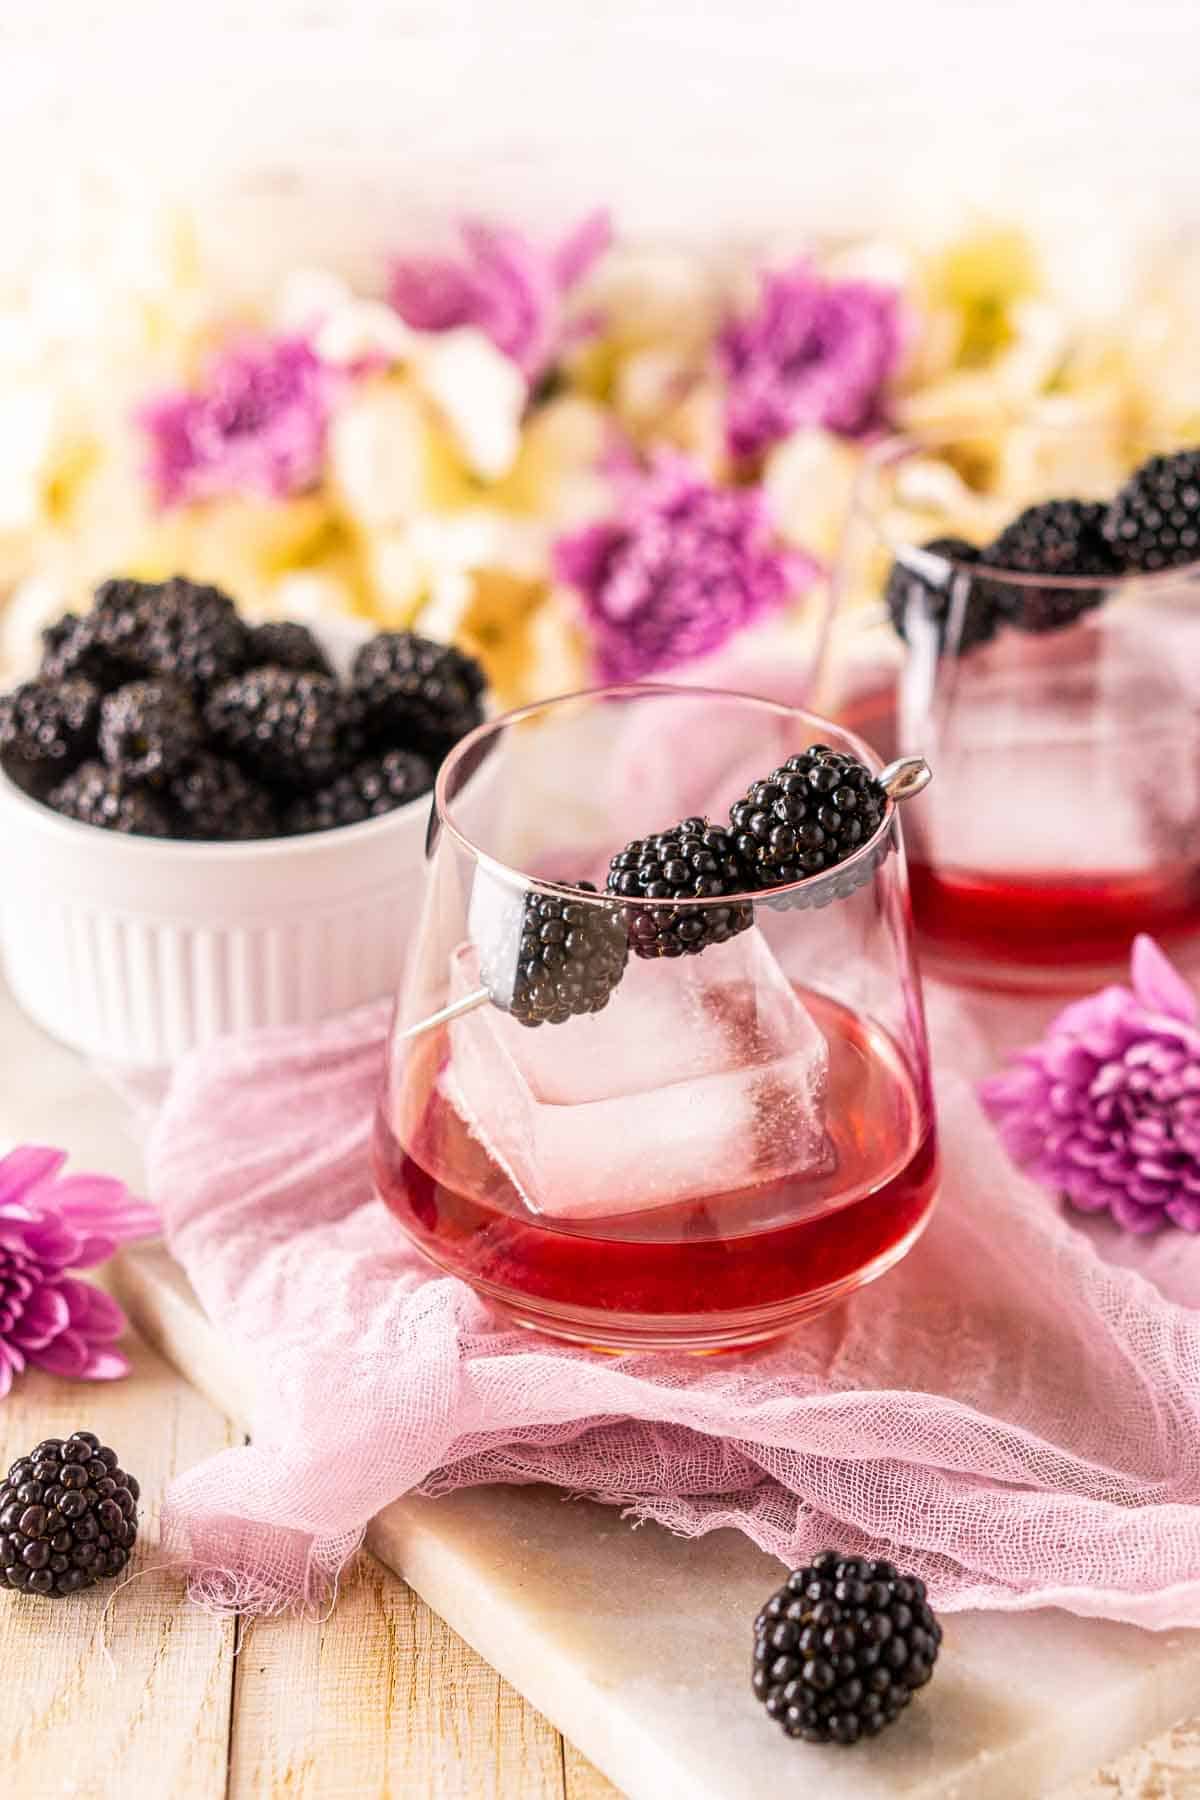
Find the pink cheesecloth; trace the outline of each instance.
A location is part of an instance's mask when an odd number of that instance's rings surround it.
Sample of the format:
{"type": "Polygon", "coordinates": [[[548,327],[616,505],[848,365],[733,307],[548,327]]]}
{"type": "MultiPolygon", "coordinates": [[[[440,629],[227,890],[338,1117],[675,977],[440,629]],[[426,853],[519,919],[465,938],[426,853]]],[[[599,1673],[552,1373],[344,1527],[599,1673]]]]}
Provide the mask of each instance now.
{"type": "Polygon", "coordinates": [[[306,1032],[270,1033],[198,1054],[179,1068],[149,1142],[150,1195],[165,1216],[170,1241],[216,1328],[254,1369],[253,1443],[205,1461],[172,1485],[164,1515],[165,1551],[190,1563],[193,1595],[211,1605],[265,1610],[322,1602],[372,1516],[395,1497],[488,1482],[548,1482],[693,1535],[731,1525],[793,1565],[829,1544],[894,1557],[925,1578],[937,1607],[1062,1608],[1158,1628],[1200,1625],[1200,1242],[1184,1231],[1130,1239],[1106,1219],[1080,1220],[1014,1170],[975,1097],[975,1081],[1040,1032],[1056,1005],[963,997],[928,988],[946,1177],[939,1211],[910,1257],[882,1281],[775,1346],[722,1360],[636,1353],[610,1358],[558,1346],[498,1321],[465,1285],[428,1267],[371,1192],[366,1159],[389,1009],[381,1004],[306,1032]]]}

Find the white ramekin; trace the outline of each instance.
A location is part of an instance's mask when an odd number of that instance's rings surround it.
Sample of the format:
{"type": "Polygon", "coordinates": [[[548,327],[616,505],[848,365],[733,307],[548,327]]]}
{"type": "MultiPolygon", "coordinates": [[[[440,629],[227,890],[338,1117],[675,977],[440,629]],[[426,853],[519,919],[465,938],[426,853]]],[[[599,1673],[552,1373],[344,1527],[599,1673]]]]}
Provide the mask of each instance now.
{"type": "Polygon", "coordinates": [[[122,836],[62,818],[26,796],[0,773],[0,953],[14,998],[51,1035],[93,1056],[139,1066],[160,1066],[219,1036],[261,1026],[309,1023],[394,990],[420,902],[429,795],[385,816],[330,832],[251,843],[192,843],[122,836]]]}

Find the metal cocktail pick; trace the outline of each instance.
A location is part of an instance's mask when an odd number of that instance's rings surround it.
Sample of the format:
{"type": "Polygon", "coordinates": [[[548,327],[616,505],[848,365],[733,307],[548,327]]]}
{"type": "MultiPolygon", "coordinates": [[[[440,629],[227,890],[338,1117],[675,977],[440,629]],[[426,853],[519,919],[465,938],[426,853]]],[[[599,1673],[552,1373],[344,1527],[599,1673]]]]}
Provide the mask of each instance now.
{"type": "MultiPolygon", "coordinates": [[[[901,803],[919,795],[932,780],[932,770],[922,756],[910,756],[897,759],[885,767],[878,777],[880,785],[889,799],[895,803],[901,803]]],[[[488,988],[481,986],[407,1028],[400,1034],[400,1042],[411,1040],[476,1009],[491,998],[488,988]]]]}

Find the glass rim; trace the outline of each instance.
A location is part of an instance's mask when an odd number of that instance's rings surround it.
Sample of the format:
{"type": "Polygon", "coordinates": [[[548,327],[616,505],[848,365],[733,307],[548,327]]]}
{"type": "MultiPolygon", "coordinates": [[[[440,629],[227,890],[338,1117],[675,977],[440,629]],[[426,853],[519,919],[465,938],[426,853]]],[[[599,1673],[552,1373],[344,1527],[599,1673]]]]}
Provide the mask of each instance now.
{"type": "MultiPolygon", "coordinates": [[[[970,432],[986,429],[982,421],[963,420],[958,426],[923,437],[911,434],[890,434],[867,449],[855,488],[854,507],[897,561],[919,575],[935,578],[940,569],[1024,590],[1051,588],[1077,592],[1107,592],[1124,589],[1149,590],[1200,577],[1200,553],[1189,561],[1158,571],[1128,571],[1096,576],[1014,571],[977,559],[969,561],[929,549],[886,528],[879,515],[881,510],[876,496],[868,493],[868,484],[879,481],[885,469],[911,455],[936,454],[937,447],[961,442],[970,432]]],[[[1005,423],[1025,423],[1050,435],[1085,430],[1085,426],[1041,420],[1015,411],[1005,423]]]]}
{"type": "Polygon", "coordinates": [[[482,722],[456,744],[440,765],[433,791],[433,813],[439,823],[471,860],[506,885],[608,909],[618,906],[671,910],[728,907],[737,902],[774,902],[861,867],[878,849],[891,830],[898,803],[885,794],[885,808],[879,827],[848,857],[832,867],[779,887],[740,890],[728,895],[669,898],[612,895],[602,891],[595,893],[532,875],[499,859],[476,843],[453,818],[446,788],[457,767],[482,745],[515,725],[568,704],[625,699],[702,699],[739,702],[777,717],[814,722],[848,745],[876,778],[884,766],[878,754],[857,734],[819,714],[739,690],[660,682],[656,683],[620,683],[576,690],[530,703],[482,722]]]}

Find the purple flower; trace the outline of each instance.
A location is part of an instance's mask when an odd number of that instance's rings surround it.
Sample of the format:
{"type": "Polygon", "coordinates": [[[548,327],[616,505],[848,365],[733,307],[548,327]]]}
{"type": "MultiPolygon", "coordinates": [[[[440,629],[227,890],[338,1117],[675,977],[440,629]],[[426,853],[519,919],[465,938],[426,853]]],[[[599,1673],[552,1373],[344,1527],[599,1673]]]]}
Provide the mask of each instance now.
{"type": "Polygon", "coordinates": [[[1131,988],[1114,985],[1067,1007],[1052,1024],[1041,1043],[1021,1053],[1012,1069],[981,1084],[981,1100],[1014,1161],[1086,1213],[1107,1210],[1126,1231],[1148,1233],[1169,1221],[1190,1231],[1200,1230],[1200,1004],[1152,939],[1142,934],[1133,945],[1131,988]]]}
{"type": "Polygon", "coordinates": [[[728,321],[718,338],[717,359],[727,385],[725,423],[729,451],[736,457],[755,455],[802,425],[819,425],[846,435],[862,434],[881,418],[883,388],[897,361],[902,337],[899,295],[893,290],[865,282],[827,282],[804,261],[787,270],[763,275],[759,304],[751,314],[728,321]]]}
{"type": "Polygon", "coordinates": [[[168,506],[242,493],[277,498],[315,486],[321,477],[334,373],[325,367],[304,336],[243,338],[211,359],[199,390],[168,391],[142,406],[137,419],[152,440],[149,473],[161,505],[168,506]]]}
{"type": "MultiPolygon", "coordinates": [[[[446,257],[405,257],[393,262],[390,296],[392,304],[408,325],[417,330],[441,331],[468,324],[480,328],[519,366],[530,383],[543,373],[573,334],[563,318],[564,299],[611,242],[611,223],[607,211],[592,212],[551,252],[534,245],[522,232],[465,220],[460,228],[467,254],[465,262],[446,257]]],[[[579,322],[575,329],[588,329],[588,322],[579,322]]]]}
{"type": "Polygon", "coordinates": [[[599,676],[606,681],[627,681],[682,664],[716,650],[740,629],[776,607],[817,577],[819,566],[803,553],[783,551],[774,540],[765,496],[757,488],[715,488],[683,458],[663,456],[649,474],[634,484],[622,519],[593,524],[557,540],[553,559],[559,577],[579,589],[593,634],[599,676]]]}
{"type": "Polygon", "coordinates": [[[127,1324],[119,1306],[105,1293],[67,1272],[105,1262],[121,1242],[157,1234],[160,1227],[155,1211],[129,1195],[123,1184],[110,1178],[83,1174],[59,1177],[66,1153],[43,1147],[25,1146],[0,1159],[0,1400],[8,1394],[14,1377],[31,1364],[71,1378],[112,1379],[128,1372],[127,1358],[111,1347],[127,1324]]]}

